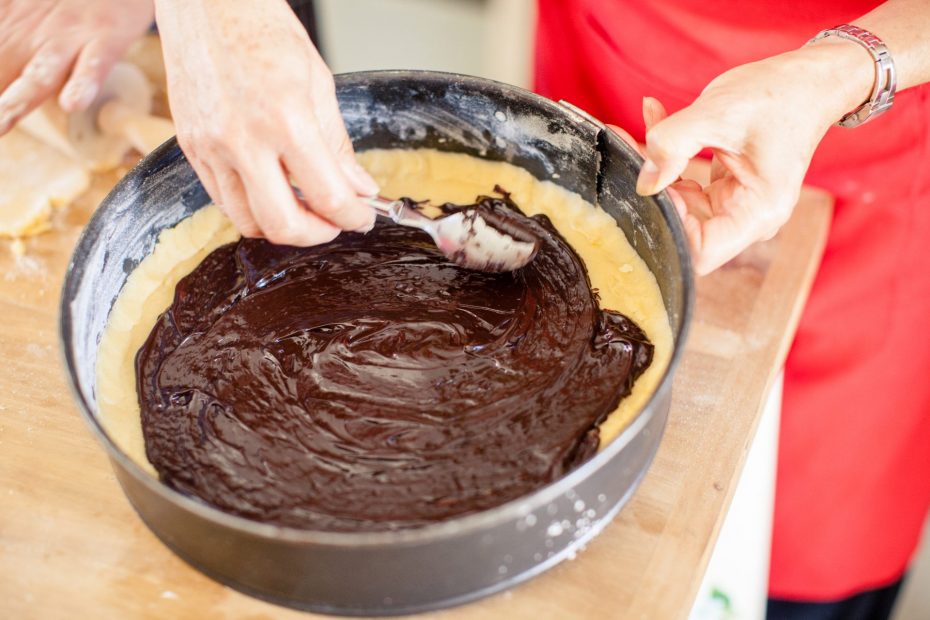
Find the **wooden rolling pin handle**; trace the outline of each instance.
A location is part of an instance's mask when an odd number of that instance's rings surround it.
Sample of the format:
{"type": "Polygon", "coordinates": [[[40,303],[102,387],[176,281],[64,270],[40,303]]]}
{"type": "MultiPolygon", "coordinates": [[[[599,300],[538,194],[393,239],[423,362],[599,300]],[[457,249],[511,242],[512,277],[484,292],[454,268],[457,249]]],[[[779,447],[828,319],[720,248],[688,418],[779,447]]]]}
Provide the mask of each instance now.
{"type": "Polygon", "coordinates": [[[150,152],[173,136],[175,132],[173,124],[170,120],[144,113],[137,112],[119,101],[114,100],[103,105],[100,110],[97,124],[104,133],[112,135],[121,135],[138,151],[144,155],[150,152]]]}

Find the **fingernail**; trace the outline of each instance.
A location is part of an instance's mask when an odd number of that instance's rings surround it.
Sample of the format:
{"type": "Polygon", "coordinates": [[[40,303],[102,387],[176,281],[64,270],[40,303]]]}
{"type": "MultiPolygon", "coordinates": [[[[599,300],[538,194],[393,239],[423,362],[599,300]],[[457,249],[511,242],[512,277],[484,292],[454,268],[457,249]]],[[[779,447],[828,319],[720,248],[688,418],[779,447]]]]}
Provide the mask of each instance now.
{"type": "Polygon", "coordinates": [[[363,167],[357,163],[353,163],[345,164],[344,168],[346,173],[359,193],[366,196],[373,196],[378,194],[380,190],[379,185],[363,167]]]}
{"type": "Polygon", "coordinates": [[[68,111],[78,111],[86,109],[93,101],[98,91],[98,87],[96,83],[91,80],[84,78],[78,78],[68,84],[61,94],[60,101],[61,106],[68,111]]]}
{"type": "Polygon", "coordinates": [[[649,97],[643,97],[642,102],[642,115],[648,129],[653,123],[653,109],[649,97]]]}
{"type": "Polygon", "coordinates": [[[637,181],[636,192],[643,196],[651,195],[656,193],[656,188],[659,178],[659,169],[653,161],[647,158],[643,164],[637,181]]]}
{"type": "Polygon", "coordinates": [[[9,130],[18,118],[24,114],[27,105],[27,101],[31,95],[31,83],[27,80],[23,78],[19,78],[9,85],[5,91],[0,96],[0,134],[4,133],[9,130]]]}
{"type": "Polygon", "coordinates": [[[358,201],[363,205],[371,217],[362,224],[353,230],[354,232],[365,233],[370,232],[374,227],[376,219],[376,215],[373,209],[367,204],[363,200],[358,201]]]}

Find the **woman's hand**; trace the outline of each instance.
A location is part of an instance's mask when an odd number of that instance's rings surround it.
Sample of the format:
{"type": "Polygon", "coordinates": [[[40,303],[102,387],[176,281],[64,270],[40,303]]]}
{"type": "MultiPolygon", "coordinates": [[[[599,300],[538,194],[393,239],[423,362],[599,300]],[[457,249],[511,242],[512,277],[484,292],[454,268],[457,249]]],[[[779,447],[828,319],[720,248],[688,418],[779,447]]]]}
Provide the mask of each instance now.
{"type": "Polygon", "coordinates": [[[379,192],[372,178],[358,165],[336,101],[333,77],[285,0],[156,0],[156,10],[165,56],[171,106],[181,146],[210,195],[244,236],[263,236],[278,244],[311,245],[329,241],[342,230],[366,231],[374,224],[375,213],[358,198],[379,192]],[[299,188],[307,204],[297,200],[290,181],[299,188]]]}
{"type": "Polygon", "coordinates": [[[65,111],[81,111],[92,102],[111,67],[122,57],[129,45],[146,31],[153,19],[153,0],[0,0],[0,121],[0,135],[6,133],[21,118],[61,89],[59,101],[65,111]]]}
{"type": "Polygon", "coordinates": [[[696,272],[703,274],[712,271],[755,242],[771,238],[788,219],[797,200],[812,154],[829,127],[847,113],[869,98],[874,78],[874,64],[868,53],[854,42],[826,39],[805,48],[732,69],[714,79],[691,105],[669,117],[661,103],[651,98],[644,99],[644,117],[647,125],[645,159],[636,190],[646,196],[670,187],[692,249],[696,272]],[[711,181],[705,188],[693,181],[678,181],[690,159],[706,148],[712,151],[711,181]]]}

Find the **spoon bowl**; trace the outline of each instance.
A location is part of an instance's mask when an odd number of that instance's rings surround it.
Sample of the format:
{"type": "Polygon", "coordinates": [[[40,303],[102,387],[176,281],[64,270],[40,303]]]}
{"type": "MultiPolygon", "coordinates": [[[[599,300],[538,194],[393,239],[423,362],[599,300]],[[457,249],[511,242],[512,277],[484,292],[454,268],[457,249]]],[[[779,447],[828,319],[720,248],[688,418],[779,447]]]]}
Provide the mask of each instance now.
{"type": "Polygon", "coordinates": [[[540,241],[531,233],[518,228],[491,213],[473,207],[432,219],[402,200],[393,201],[378,197],[365,199],[378,213],[400,225],[418,228],[431,236],[439,249],[449,260],[465,268],[492,273],[497,273],[517,270],[528,264],[535,257],[540,241]]]}

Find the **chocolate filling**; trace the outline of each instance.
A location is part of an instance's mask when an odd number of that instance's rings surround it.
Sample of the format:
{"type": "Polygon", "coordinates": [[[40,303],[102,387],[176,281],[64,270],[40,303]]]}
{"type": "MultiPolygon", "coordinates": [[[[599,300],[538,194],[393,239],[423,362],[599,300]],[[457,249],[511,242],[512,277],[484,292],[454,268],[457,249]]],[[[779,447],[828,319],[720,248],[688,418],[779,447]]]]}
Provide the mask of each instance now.
{"type": "Polygon", "coordinates": [[[345,233],[329,244],[310,248],[281,247],[249,238],[217,249],[177,285],[173,304],[159,319],[135,361],[147,456],[166,484],[228,512],[259,521],[302,528],[347,531],[414,527],[496,506],[546,485],[593,456],[599,443],[598,427],[651,362],[653,349],[640,328],[620,313],[600,310],[581,260],[544,216],[522,217],[505,192],[460,209],[477,208],[493,218],[517,219],[541,240],[537,257],[517,272],[490,274],[460,268],[443,257],[424,233],[381,221],[367,234],[345,233]]]}

